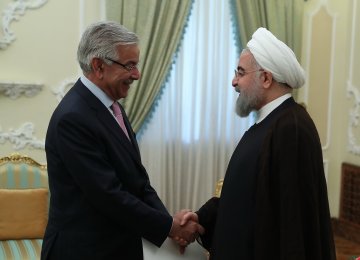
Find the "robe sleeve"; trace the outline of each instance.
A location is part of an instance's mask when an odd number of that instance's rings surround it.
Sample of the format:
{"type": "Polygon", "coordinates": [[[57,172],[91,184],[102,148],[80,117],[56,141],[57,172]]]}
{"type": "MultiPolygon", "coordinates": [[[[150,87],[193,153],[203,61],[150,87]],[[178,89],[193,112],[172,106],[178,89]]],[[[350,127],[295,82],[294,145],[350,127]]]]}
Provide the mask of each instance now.
{"type": "Polygon", "coordinates": [[[211,247],[213,235],[214,233],[214,229],[216,221],[218,206],[219,202],[219,198],[215,197],[213,197],[206,202],[196,213],[198,216],[199,220],[199,224],[200,224],[205,228],[205,232],[204,234],[200,236],[201,240],[201,241],[197,240],[203,247],[209,251],[211,247]]]}

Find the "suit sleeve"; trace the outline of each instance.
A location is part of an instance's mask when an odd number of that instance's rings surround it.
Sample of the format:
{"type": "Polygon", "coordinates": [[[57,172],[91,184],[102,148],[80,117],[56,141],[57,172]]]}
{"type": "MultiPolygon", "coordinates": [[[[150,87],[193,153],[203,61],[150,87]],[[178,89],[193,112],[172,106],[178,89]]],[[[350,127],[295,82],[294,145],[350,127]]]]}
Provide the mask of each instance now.
{"type": "Polygon", "coordinates": [[[126,177],[119,179],[119,170],[114,169],[113,161],[109,159],[109,147],[105,144],[109,142],[109,137],[104,137],[99,130],[89,123],[87,119],[77,113],[71,113],[62,118],[56,126],[56,141],[59,153],[69,173],[71,174],[74,181],[87,199],[96,209],[119,223],[119,226],[125,227],[133,231],[134,233],[146,238],[159,247],[167,237],[172,225],[172,218],[168,213],[155,192],[151,187],[147,177],[139,178],[139,171],[144,171],[135,167],[130,169],[128,165],[130,160],[126,157],[126,152],[123,152],[124,156],[118,156],[116,164],[121,166],[126,177]],[[129,190],[139,190],[136,195],[129,190]],[[148,189],[152,190],[149,196],[148,189]],[[145,201],[149,202],[153,200],[152,204],[145,201]]]}

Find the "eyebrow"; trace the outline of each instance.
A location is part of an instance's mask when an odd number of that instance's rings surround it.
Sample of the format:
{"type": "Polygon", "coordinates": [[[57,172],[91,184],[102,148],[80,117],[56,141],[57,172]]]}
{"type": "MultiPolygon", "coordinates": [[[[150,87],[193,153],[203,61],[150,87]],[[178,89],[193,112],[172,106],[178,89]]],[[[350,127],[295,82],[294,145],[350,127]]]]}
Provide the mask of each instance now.
{"type": "Polygon", "coordinates": [[[238,71],[242,70],[240,71],[245,71],[245,69],[243,67],[239,66],[237,68],[238,71]]]}
{"type": "Polygon", "coordinates": [[[126,64],[138,64],[139,62],[140,61],[137,62],[133,60],[128,60],[128,61],[124,63],[126,64]]]}

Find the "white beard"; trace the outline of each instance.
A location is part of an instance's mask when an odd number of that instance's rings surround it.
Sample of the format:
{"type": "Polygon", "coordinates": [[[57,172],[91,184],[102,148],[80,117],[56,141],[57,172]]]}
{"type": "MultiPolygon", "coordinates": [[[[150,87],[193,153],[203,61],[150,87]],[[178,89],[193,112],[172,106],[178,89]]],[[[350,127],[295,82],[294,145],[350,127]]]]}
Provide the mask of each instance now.
{"type": "Polygon", "coordinates": [[[247,93],[243,91],[241,93],[238,87],[236,87],[236,91],[240,93],[239,97],[237,98],[235,110],[237,114],[241,117],[247,117],[252,111],[257,110],[258,107],[262,100],[263,91],[261,87],[258,82],[257,83],[255,80],[253,89],[249,92],[247,93]]]}

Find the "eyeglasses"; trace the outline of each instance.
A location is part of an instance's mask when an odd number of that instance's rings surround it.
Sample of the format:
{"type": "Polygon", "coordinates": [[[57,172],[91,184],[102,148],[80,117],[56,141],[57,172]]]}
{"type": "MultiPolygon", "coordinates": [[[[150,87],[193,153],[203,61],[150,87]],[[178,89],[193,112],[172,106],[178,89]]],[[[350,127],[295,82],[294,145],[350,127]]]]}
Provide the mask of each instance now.
{"type": "Polygon", "coordinates": [[[134,65],[136,64],[128,64],[130,65],[123,64],[119,62],[112,59],[106,57],[105,59],[106,59],[116,64],[121,66],[122,67],[126,70],[130,72],[131,71],[138,68],[138,64],[134,65]]]}
{"type": "Polygon", "coordinates": [[[259,71],[264,71],[264,69],[259,69],[251,71],[240,71],[236,69],[234,70],[235,74],[235,78],[241,78],[248,74],[259,71]]]}

